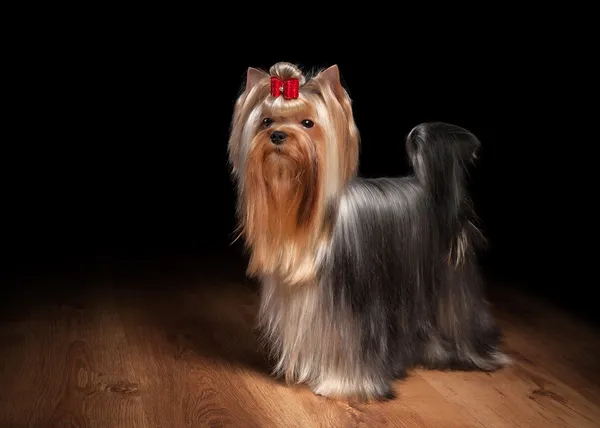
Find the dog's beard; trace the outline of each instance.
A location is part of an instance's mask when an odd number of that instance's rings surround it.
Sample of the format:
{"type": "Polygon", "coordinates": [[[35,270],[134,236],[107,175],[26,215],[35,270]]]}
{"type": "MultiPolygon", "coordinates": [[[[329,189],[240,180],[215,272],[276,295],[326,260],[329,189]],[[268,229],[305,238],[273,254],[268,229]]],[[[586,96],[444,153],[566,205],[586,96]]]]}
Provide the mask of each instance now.
{"type": "Polygon", "coordinates": [[[293,282],[310,277],[314,272],[312,260],[315,256],[309,251],[319,231],[318,218],[323,208],[319,202],[322,198],[321,170],[323,147],[322,142],[314,141],[305,133],[288,131],[288,140],[282,146],[275,146],[269,142],[269,131],[262,131],[255,138],[248,156],[243,186],[244,199],[243,210],[246,239],[252,250],[248,272],[252,274],[277,274],[284,278],[294,275],[293,282]]]}

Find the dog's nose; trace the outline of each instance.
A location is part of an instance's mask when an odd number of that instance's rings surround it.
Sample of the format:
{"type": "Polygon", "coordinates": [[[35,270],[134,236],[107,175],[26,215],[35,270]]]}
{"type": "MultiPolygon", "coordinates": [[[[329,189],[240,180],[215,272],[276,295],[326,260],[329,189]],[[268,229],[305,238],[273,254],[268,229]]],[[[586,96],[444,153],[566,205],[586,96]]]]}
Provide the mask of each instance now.
{"type": "Polygon", "coordinates": [[[281,144],[286,140],[287,136],[288,135],[284,132],[280,131],[275,131],[271,134],[270,138],[272,143],[276,145],[280,145],[281,144]]]}

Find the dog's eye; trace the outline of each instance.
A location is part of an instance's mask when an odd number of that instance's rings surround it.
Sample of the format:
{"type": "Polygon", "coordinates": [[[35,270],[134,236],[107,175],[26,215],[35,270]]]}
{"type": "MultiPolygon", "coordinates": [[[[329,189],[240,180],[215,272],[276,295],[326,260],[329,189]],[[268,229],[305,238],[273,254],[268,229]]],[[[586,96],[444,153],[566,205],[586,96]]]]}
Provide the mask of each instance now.
{"type": "Polygon", "coordinates": [[[269,118],[264,118],[262,122],[263,126],[268,127],[274,122],[273,119],[269,118]]]}
{"type": "Polygon", "coordinates": [[[306,128],[312,128],[314,126],[314,122],[310,120],[306,119],[308,120],[304,120],[300,123],[306,128]]]}

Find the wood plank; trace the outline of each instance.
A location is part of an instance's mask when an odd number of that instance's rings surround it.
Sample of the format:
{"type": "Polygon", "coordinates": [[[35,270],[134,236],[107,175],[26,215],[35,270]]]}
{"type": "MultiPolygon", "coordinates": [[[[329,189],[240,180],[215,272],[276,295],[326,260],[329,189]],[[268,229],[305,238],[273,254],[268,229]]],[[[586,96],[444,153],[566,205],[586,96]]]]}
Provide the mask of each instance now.
{"type": "Polygon", "coordinates": [[[306,386],[289,386],[272,377],[260,349],[254,327],[258,303],[257,290],[233,275],[195,275],[183,281],[171,273],[136,281],[128,277],[90,287],[85,283],[49,284],[42,294],[26,293],[0,313],[0,427],[150,427],[154,428],[205,427],[370,427],[480,428],[497,427],[600,427],[598,363],[600,351],[597,329],[511,289],[495,298],[497,315],[505,332],[506,350],[515,357],[516,365],[495,373],[412,370],[407,378],[395,383],[397,398],[388,402],[361,403],[332,400],[314,395],[306,386]]]}
{"type": "Polygon", "coordinates": [[[218,426],[303,427],[418,427],[477,427],[481,425],[458,407],[447,402],[419,376],[409,378],[400,385],[400,399],[391,402],[362,404],[342,402],[316,396],[306,386],[288,386],[272,378],[264,361],[253,328],[258,302],[256,294],[238,284],[221,284],[217,287],[202,286],[184,291],[148,291],[122,290],[119,294],[122,316],[143,387],[145,404],[151,409],[162,408],[166,411],[153,415],[155,426],[164,426],[169,420],[176,426],[218,426]],[[172,396],[185,396],[186,403],[174,402],[172,396]],[[169,391],[169,385],[178,384],[178,391],[169,391]],[[429,411],[421,403],[427,403],[432,407],[429,411]]]}
{"type": "Polygon", "coordinates": [[[434,371],[420,371],[421,375],[429,382],[449,401],[459,404],[487,427],[548,427],[591,428],[600,426],[600,408],[596,399],[599,385],[593,381],[597,376],[573,362],[592,360],[598,361],[597,336],[589,326],[578,324],[565,313],[555,309],[551,310],[515,290],[496,294],[496,315],[504,331],[506,350],[515,360],[513,366],[491,374],[457,372],[445,373],[434,371]],[[582,375],[582,369],[588,376],[582,375]]]}
{"type": "MultiPolygon", "coordinates": [[[[268,422],[268,413],[255,414],[256,400],[229,372],[232,368],[225,364],[218,347],[218,333],[223,330],[217,319],[210,319],[209,307],[192,303],[198,301],[192,294],[184,292],[168,292],[164,290],[120,290],[119,295],[120,311],[130,347],[130,352],[143,390],[142,397],[149,414],[152,427],[224,426],[262,427],[261,422],[268,422]]],[[[237,339],[235,335],[227,335],[222,338],[227,342],[237,339]]]]}
{"type": "Polygon", "coordinates": [[[600,403],[600,333],[596,327],[576,318],[564,310],[526,294],[505,286],[505,291],[495,295],[497,317],[504,326],[507,342],[517,357],[531,365],[541,366],[545,371],[580,393],[590,402],[600,403]]]}
{"type": "Polygon", "coordinates": [[[124,427],[138,428],[147,426],[137,386],[126,350],[125,336],[108,290],[105,286],[100,293],[69,293],[48,297],[51,301],[38,300],[24,304],[21,312],[9,321],[0,323],[0,341],[2,348],[0,370],[0,426],[13,427],[124,427]]]}
{"type": "Polygon", "coordinates": [[[501,372],[483,376],[478,373],[443,373],[431,371],[424,371],[420,374],[450,402],[459,404],[486,427],[563,427],[576,428],[597,427],[600,420],[600,414],[597,407],[588,402],[579,394],[542,371],[521,361],[517,361],[514,367],[506,369],[501,372]]]}

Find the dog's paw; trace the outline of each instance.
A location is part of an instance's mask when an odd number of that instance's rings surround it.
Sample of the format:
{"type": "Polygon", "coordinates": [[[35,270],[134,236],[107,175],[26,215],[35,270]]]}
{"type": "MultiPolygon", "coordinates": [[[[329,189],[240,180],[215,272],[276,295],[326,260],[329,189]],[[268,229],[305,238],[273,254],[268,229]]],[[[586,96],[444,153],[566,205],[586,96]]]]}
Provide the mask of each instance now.
{"type": "Polygon", "coordinates": [[[312,390],[315,395],[332,399],[336,399],[353,401],[386,400],[394,397],[389,384],[382,381],[376,382],[369,379],[353,380],[352,381],[335,377],[329,377],[322,380],[313,386],[312,390]]]}

